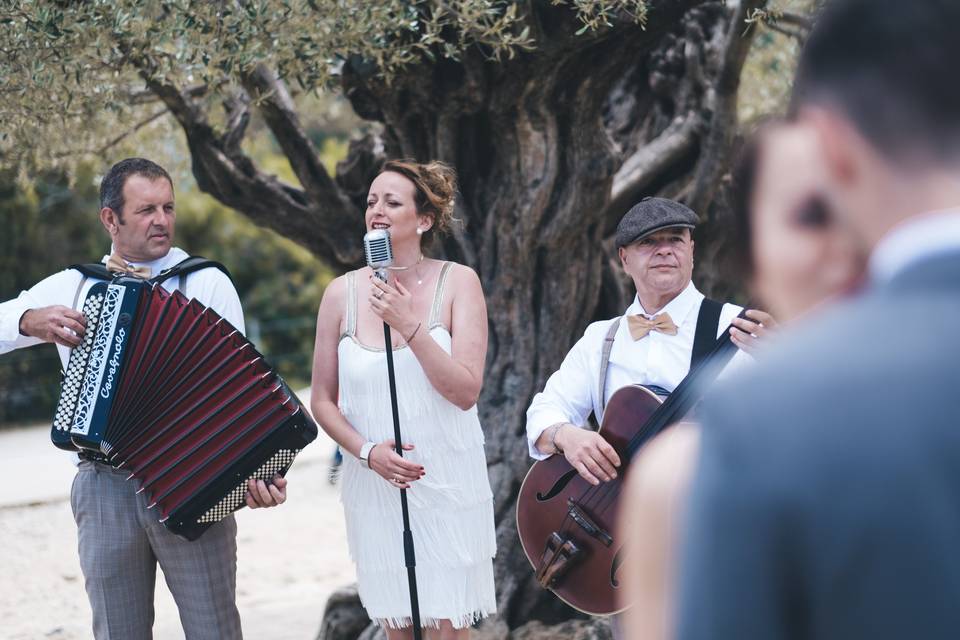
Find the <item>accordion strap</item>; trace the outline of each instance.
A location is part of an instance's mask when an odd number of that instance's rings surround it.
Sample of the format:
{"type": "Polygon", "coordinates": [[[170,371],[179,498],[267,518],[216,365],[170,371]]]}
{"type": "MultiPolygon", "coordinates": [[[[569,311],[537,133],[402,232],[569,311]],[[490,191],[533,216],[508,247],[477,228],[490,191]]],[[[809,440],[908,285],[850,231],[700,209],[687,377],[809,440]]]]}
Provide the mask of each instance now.
{"type": "Polygon", "coordinates": [[[222,272],[232,281],[232,277],[229,271],[222,263],[205,258],[201,256],[191,256],[177,264],[162,271],[158,274],[150,279],[150,281],[159,284],[173,277],[184,277],[193,272],[208,268],[216,268],[222,272]]]}
{"type": "MultiPolygon", "coordinates": [[[[148,281],[159,284],[173,277],[180,277],[178,289],[183,290],[184,278],[189,274],[207,268],[215,268],[221,271],[232,281],[232,276],[226,267],[219,262],[207,259],[201,256],[191,256],[177,264],[162,271],[148,281]]],[[[87,263],[85,264],[72,264],[67,268],[77,270],[88,278],[94,278],[100,280],[112,280],[116,275],[109,271],[103,263],[87,263]]]]}

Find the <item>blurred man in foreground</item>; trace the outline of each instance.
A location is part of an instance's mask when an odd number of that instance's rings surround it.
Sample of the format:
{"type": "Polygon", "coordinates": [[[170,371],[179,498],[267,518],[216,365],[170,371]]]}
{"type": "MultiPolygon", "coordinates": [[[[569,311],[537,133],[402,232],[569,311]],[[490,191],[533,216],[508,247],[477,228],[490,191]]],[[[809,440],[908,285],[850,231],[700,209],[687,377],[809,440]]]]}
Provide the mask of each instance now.
{"type": "Polygon", "coordinates": [[[960,54],[960,4],[954,0],[844,0],[827,4],[801,55],[793,102],[794,128],[816,145],[812,160],[825,168],[819,196],[870,254],[869,281],[863,293],[804,326],[735,384],[737,393],[717,393],[702,409],[702,452],[692,492],[681,555],[678,630],[679,638],[954,638],[960,623],[960,396],[955,390],[960,350],[960,84],[949,80],[960,54]]]}

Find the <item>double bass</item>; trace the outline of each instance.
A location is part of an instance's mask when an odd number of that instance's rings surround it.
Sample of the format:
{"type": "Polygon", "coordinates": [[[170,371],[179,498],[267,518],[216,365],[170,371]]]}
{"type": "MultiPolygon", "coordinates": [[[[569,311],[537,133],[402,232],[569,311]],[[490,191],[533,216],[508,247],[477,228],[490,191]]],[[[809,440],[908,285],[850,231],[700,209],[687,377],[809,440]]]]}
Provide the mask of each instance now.
{"type": "Polygon", "coordinates": [[[624,479],[634,456],[650,439],[685,416],[700,398],[704,386],[717,375],[738,349],[730,340],[729,328],[721,334],[707,356],[695,367],[663,402],[650,390],[640,385],[629,385],[616,390],[605,407],[599,433],[615,449],[622,463],[616,478],[595,487],[584,480],[562,455],[554,455],[533,465],[526,475],[517,500],[517,528],[524,552],[532,566],[539,584],[579,611],[593,615],[612,615],[626,608],[618,604],[617,591],[620,586],[618,572],[623,560],[623,540],[618,538],[617,515],[624,479]]]}

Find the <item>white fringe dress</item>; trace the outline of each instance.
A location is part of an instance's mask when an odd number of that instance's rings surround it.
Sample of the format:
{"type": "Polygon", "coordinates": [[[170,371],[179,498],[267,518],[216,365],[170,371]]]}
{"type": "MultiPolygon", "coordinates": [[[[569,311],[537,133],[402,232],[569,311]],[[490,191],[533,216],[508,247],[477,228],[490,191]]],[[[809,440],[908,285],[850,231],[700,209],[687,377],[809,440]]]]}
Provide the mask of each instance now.
{"type": "MultiPolygon", "coordinates": [[[[441,619],[449,619],[455,628],[463,628],[496,611],[492,559],[496,551],[492,496],[487,473],[483,435],[475,406],[465,412],[441,396],[432,386],[412,351],[404,345],[393,351],[402,441],[416,445],[405,457],[424,466],[426,475],[413,483],[407,493],[416,558],[416,572],[421,624],[436,627],[441,619]]],[[[402,523],[399,491],[372,470],[363,468],[355,457],[346,455],[342,464],[341,499],[344,507],[350,553],[357,570],[359,594],[369,616],[380,625],[397,628],[411,625],[411,611],[402,537],[402,523]]],[[[361,344],[356,338],[357,299],[356,272],[347,273],[347,308],[345,329],[338,346],[339,370],[339,408],[347,420],[369,441],[380,442],[394,437],[385,350],[361,344]]],[[[427,328],[431,337],[450,353],[452,336],[439,320],[444,284],[451,263],[444,263],[439,276],[427,328]]]]}

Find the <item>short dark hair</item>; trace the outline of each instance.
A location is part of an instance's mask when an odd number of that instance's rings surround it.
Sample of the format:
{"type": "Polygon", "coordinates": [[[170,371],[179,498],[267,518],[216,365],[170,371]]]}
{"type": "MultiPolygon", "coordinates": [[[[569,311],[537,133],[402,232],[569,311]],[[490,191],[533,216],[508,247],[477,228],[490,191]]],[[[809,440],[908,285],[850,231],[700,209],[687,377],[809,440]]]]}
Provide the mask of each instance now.
{"type": "Polygon", "coordinates": [[[827,3],[816,23],[800,55],[791,108],[794,113],[805,104],[820,103],[838,108],[873,146],[892,160],[911,160],[919,156],[924,160],[952,162],[960,157],[960,82],[956,82],[956,66],[960,57],[960,37],[956,34],[960,21],[960,3],[956,0],[834,0],[827,3]]]}
{"type": "Polygon", "coordinates": [[[135,175],[140,175],[152,180],[165,179],[170,183],[172,190],[173,186],[172,179],[166,170],[154,162],[143,158],[127,158],[113,165],[101,182],[100,189],[100,208],[111,208],[120,218],[124,205],[123,188],[128,177],[135,175]]]}

